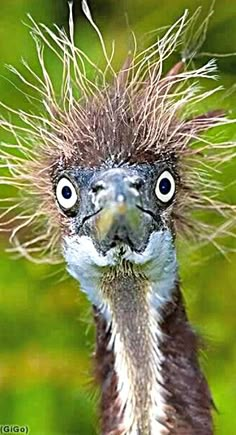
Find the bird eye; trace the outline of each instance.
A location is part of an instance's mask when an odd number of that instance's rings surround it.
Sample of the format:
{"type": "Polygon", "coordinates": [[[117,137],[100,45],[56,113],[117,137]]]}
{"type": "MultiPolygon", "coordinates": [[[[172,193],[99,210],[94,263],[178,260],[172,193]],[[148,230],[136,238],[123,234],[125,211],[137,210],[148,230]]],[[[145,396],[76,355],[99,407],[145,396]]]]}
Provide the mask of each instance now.
{"type": "Polygon", "coordinates": [[[56,188],[56,195],[59,205],[63,208],[67,210],[71,209],[76,203],[78,199],[77,193],[75,188],[71,182],[71,181],[64,177],[59,180],[59,181],[56,188]]]}
{"type": "Polygon", "coordinates": [[[169,171],[165,170],[160,176],[157,181],[155,191],[157,197],[161,202],[165,203],[169,202],[172,198],[175,192],[175,181],[172,175],[169,171]]]}

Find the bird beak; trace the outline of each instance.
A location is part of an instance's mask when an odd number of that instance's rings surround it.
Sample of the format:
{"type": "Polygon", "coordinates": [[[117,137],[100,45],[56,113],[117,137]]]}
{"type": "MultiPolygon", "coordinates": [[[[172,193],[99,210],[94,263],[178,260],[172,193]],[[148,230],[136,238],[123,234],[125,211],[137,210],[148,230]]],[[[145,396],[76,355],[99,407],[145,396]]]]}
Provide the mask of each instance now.
{"type": "Polygon", "coordinates": [[[117,235],[121,234],[122,232],[125,233],[125,230],[131,230],[132,232],[137,231],[141,223],[140,214],[140,210],[131,203],[134,201],[130,201],[129,202],[130,198],[124,198],[122,195],[116,202],[112,201],[111,202],[107,201],[107,205],[103,208],[99,214],[96,219],[96,225],[97,237],[100,241],[106,238],[106,237],[113,229],[117,228],[117,235]]]}
{"type": "Polygon", "coordinates": [[[112,226],[117,219],[118,221],[124,217],[127,210],[127,205],[124,201],[120,201],[116,203],[110,203],[110,205],[102,210],[98,216],[96,220],[96,224],[97,236],[99,240],[102,240],[106,235],[112,227],[112,226]]]}
{"type": "Polygon", "coordinates": [[[137,187],[136,178],[129,175],[125,170],[119,169],[113,169],[108,171],[103,179],[103,186],[96,195],[94,199],[100,211],[95,216],[92,223],[94,234],[98,244],[105,250],[121,242],[127,244],[131,247],[138,246],[146,237],[147,227],[146,223],[152,219],[142,211],[141,204],[141,193],[137,187]]]}

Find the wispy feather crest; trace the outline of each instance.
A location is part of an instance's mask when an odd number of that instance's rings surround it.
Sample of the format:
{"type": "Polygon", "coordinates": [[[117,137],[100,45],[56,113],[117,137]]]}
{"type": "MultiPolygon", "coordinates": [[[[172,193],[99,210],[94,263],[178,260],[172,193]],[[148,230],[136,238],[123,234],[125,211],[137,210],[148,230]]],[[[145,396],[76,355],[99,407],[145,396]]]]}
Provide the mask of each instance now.
{"type": "Polygon", "coordinates": [[[206,130],[233,123],[220,109],[199,115],[196,109],[201,101],[220,91],[220,86],[204,92],[199,84],[201,79],[216,79],[216,64],[213,59],[197,69],[186,63],[193,55],[193,50],[184,50],[183,44],[184,38],[192,27],[194,17],[188,18],[186,13],[147,49],[139,52],[136,47],[128,56],[121,70],[117,73],[112,66],[113,50],[108,54],[102,36],[93,19],[85,1],[82,9],[99,37],[106,64],[102,70],[81,50],[74,44],[74,25],[70,3],[69,34],[56,26],[53,31],[43,24],[37,24],[30,16],[32,37],[34,38],[42,74],[38,76],[27,63],[23,61],[27,74],[20,73],[14,68],[10,68],[43,104],[42,115],[12,109],[0,103],[19,122],[15,123],[2,117],[1,128],[11,133],[13,143],[2,143],[0,153],[2,173],[0,180],[0,185],[8,185],[18,192],[15,198],[2,199],[1,231],[10,231],[10,239],[16,251],[30,259],[39,262],[57,262],[61,260],[60,249],[60,225],[63,219],[57,207],[52,186],[52,172],[66,163],[94,167],[109,160],[117,163],[153,160],[175,155],[181,181],[174,208],[175,227],[177,231],[192,234],[192,229],[197,225],[198,238],[203,241],[209,241],[219,247],[218,240],[223,236],[234,236],[235,207],[216,200],[220,187],[212,175],[235,156],[235,142],[211,142],[208,136],[203,134],[206,130]],[[56,56],[62,65],[61,96],[57,96],[44,60],[44,47],[49,47],[52,56],[56,56]],[[175,52],[182,50],[183,60],[176,64],[167,75],[163,75],[165,60],[175,52]],[[219,215],[218,227],[214,227],[205,221],[206,211],[219,215]],[[204,218],[200,216],[196,224],[190,219],[193,211],[204,211],[204,218]],[[94,70],[95,80],[91,81],[87,74],[87,65],[94,70]],[[32,75],[32,82],[26,75],[32,75]]]}

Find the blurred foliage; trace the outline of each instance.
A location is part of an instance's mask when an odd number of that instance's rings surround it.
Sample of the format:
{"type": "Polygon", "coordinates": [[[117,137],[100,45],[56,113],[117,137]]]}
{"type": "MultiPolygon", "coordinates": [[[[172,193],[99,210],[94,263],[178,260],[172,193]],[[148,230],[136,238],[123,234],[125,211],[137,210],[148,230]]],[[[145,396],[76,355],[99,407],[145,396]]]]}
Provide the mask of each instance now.
{"type": "MultiPolygon", "coordinates": [[[[96,392],[91,380],[92,371],[90,357],[93,347],[94,333],[89,313],[90,309],[85,296],[78,291],[78,286],[66,276],[62,269],[34,265],[24,260],[12,261],[4,251],[9,244],[3,233],[0,240],[0,402],[0,424],[7,423],[28,424],[35,435],[70,434],[88,435],[96,433],[96,392]]],[[[216,405],[219,411],[215,416],[216,431],[217,435],[234,435],[236,431],[236,329],[235,300],[236,258],[232,255],[229,260],[212,248],[203,249],[189,252],[188,245],[180,243],[181,274],[191,321],[206,339],[207,348],[202,356],[202,363],[210,383],[216,405]]],[[[1,100],[14,107],[27,108],[28,102],[15,87],[20,84],[4,67],[5,63],[21,68],[20,61],[21,55],[37,70],[36,56],[32,39],[22,21],[28,22],[26,15],[28,11],[36,20],[51,25],[55,23],[68,29],[68,9],[66,0],[1,0],[0,29],[0,74],[5,77],[0,79],[1,100]]],[[[125,0],[117,2],[110,0],[91,0],[90,5],[97,22],[109,47],[112,40],[116,40],[116,63],[120,64],[130,45],[130,28],[145,42],[144,33],[171,23],[182,14],[186,7],[193,12],[199,5],[203,5],[203,17],[210,5],[209,1],[177,0],[170,2],[163,0],[125,0]]],[[[216,53],[236,52],[236,35],[235,31],[236,9],[236,0],[216,1],[214,16],[210,22],[208,36],[202,51],[216,53]]],[[[76,19],[76,38],[80,46],[99,63],[101,54],[95,33],[81,14],[80,2],[75,1],[74,7],[76,19]]],[[[236,104],[235,92],[236,56],[218,58],[220,82],[228,90],[220,104],[227,108],[234,108],[236,104]]],[[[223,180],[226,185],[235,178],[235,162],[223,174],[223,180]]],[[[222,192],[225,198],[233,200],[234,195],[231,187],[222,192]]],[[[52,63],[52,74],[57,77],[52,63]]]]}

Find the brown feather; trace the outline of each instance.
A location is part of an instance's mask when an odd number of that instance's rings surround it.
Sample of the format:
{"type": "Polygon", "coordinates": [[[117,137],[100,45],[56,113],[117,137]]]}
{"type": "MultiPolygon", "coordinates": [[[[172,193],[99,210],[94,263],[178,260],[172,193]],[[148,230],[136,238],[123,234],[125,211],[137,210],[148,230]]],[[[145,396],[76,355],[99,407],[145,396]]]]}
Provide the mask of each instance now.
{"type": "MultiPolygon", "coordinates": [[[[3,210],[0,220],[1,229],[11,229],[10,239],[17,251],[33,260],[41,262],[61,262],[60,247],[60,223],[63,229],[62,217],[55,202],[53,182],[58,170],[76,165],[93,168],[104,164],[108,160],[114,164],[148,162],[168,160],[174,164],[181,182],[177,194],[173,215],[177,232],[183,228],[183,223],[191,219],[191,213],[200,209],[218,214],[221,220],[220,226],[217,230],[199,219],[198,236],[203,241],[210,241],[218,246],[217,238],[231,234],[235,224],[235,206],[221,203],[216,199],[219,190],[213,178],[215,166],[229,161],[235,154],[234,142],[219,143],[210,141],[203,133],[215,127],[233,123],[222,111],[209,111],[205,114],[198,115],[196,109],[199,102],[216,92],[218,88],[204,93],[193,81],[214,77],[215,65],[212,60],[198,69],[184,70],[184,62],[180,61],[162,78],[163,58],[172,54],[175,50],[184,27],[188,24],[185,14],[168,32],[168,38],[164,37],[158,44],[148,48],[141,54],[129,55],[119,73],[115,73],[110,63],[103,72],[86,57],[98,78],[94,84],[87,77],[83,66],[85,55],[74,45],[72,17],[70,21],[70,37],[60,30],[56,34],[43,25],[33,22],[33,32],[43,77],[38,92],[42,101],[44,115],[37,115],[7,108],[13,116],[20,120],[15,124],[2,117],[1,128],[11,132],[15,149],[2,144],[0,158],[5,169],[0,178],[1,184],[11,185],[14,191],[25,192],[11,202],[6,199],[8,208],[3,210]],[[51,47],[52,40],[57,48],[56,54],[63,65],[62,94],[58,102],[43,57],[43,51],[39,39],[51,47]],[[206,182],[210,189],[206,194],[206,182]],[[206,165],[208,173],[204,176],[206,165]]],[[[27,79],[28,88],[36,92],[35,86],[27,79]]],[[[27,78],[12,69],[25,84],[27,78]]],[[[29,73],[30,68],[25,61],[25,67],[29,73]]]]}

